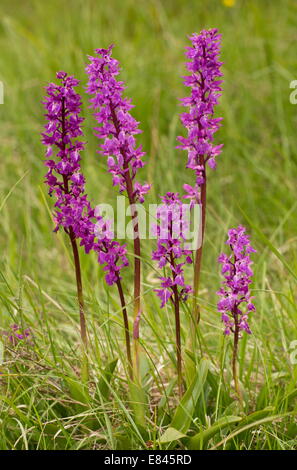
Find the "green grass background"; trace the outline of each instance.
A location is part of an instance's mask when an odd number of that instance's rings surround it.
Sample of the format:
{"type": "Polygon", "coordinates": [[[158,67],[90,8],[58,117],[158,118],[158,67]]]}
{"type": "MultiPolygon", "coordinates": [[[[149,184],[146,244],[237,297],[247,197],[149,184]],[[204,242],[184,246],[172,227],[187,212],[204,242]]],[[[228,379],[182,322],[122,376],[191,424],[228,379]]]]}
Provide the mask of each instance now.
{"type": "MultiPolygon", "coordinates": [[[[296,279],[297,275],[296,198],[297,157],[296,150],[297,107],[290,103],[290,82],[296,78],[297,6],[294,1],[239,0],[230,9],[217,0],[112,0],[32,1],[0,0],[0,80],[4,83],[5,101],[0,107],[0,209],[1,213],[0,240],[1,246],[0,269],[0,325],[4,329],[13,322],[31,327],[35,338],[35,348],[5,349],[2,368],[0,407],[0,448],[64,448],[145,448],[146,440],[159,449],[158,439],[170,421],[177,398],[168,388],[175,375],[173,312],[169,309],[161,311],[152,289],[156,286],[156,275],[149,263],[153,242],[143,242],[144,273],[143,282],[144,316],[141,327],[143,347],[146,352],[143,368],[146,391],[152,399],[147,414],[147,436],[139,430],[127,398],[124,368],[122,322],[116,291],[107,288],[94,256],[81,255],[89,326],[93,346],[91,359],[93,378],[92,396],[85,399],[77,381],[79,353],[78,321],[73,267],[68,243],[62,234],[52,234],[51,203],[43,184],[44,154],[40,139],[44,118],[41,102],[46,83],[54,79],[56,70],[64,70],[82,80],[80,90],[84,96],[86,56],[95,49],[115,43],[114,56],[120,60],[128,95],[135,105],[134,116],[140,121],[143,132],[139,139],[147,153],[147,165],[141,174],[154,185],[147,202],[156,202],[157,196],[168,191],[181,191],[183,183],[192,183],[192,173],[185,169],[186,154],[176,149],[176,136],[184,132],[177,117],[181,110],[178,99],[188,93],[181,83],[184,70],[184,48],[188,43],[187,36],[204,28],[217,27],[223,35],[222,48],[224,92],[216,113],[225,119],[215,141],[225,143],[217,170],[209,173],[207,226],[202,275],[201,302],[203,306],[200,337],[201,347],[196,356],[209,358],[218,389],[204,388],[203,399],[193,415],[189,433],[204,430],[221,417],[241,413],[235,400],[223,401],[223,392],[232,397],[230,369],[230,344],[222,339],[222,327],[216,308],[216,294],[220,281],[216,258],[223,248],[228,228],[242,223],[246,225],[256,248],[253,290],[257,311],[251,318],[252,336],[242,340],[240,351],[240,375],[246,401],[246,414],[273,405],[278,413],[289,413],[289,417],[258,425],[223,444],[219,448],[296,449],[295,397],[297,369],[290,361],[290,342],[297,339],[296,279]],[[104,368],[115,358],[119,358],[108,393],[102,394],[100,382],[104,368]],[[162,421],[155,420],[155,406],[164,394],[164,388],[168,390],[167,410],[162,421]]],[[[83,155],[83,169],[87,179],[87,189],[95,203],[117,201],[104,160],[98,156],[96,139],[92,134],[93,119],[88,109],[87,98],[83,96],[87,147],[83,155]]],[[[126,299],[131,300],[131,275],[128,271],[124,274],[126,299]]],[[[232,432],[221,431],[209,442],[209,448],[232,432]]],[[[189,334],[186,307],[183,318],[183,343],[189,334]]],[[[182,439],[174,443],[180,448],[187,446],[182,439]]]]}

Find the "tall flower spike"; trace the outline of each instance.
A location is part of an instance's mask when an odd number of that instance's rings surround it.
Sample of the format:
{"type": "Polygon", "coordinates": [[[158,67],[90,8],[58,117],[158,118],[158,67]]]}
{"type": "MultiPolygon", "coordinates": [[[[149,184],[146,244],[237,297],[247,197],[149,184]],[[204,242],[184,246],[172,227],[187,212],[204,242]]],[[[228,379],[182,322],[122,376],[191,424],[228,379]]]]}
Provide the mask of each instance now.
{"type": "Polygon", "coordinates": [[[255,310],[250,293],[249,287],[252,281],[253,272],[251,268],[252,262],[250,258],[250,254],[257,251],[251,245],[246,230],[242,225],[237,228],[230,229],[228,233],[228,239],[226,243],[230,246],[232,254],[229,256],[223,253],[219,256],[218,261],[222,266],[221,272],[225,279],[222,287],[217,293],[221,298],[218,304],[218,310],[221,314],[221,318],[225,327],[224,331],[225,335],[234,334],[233,358],[232,362],[234,382],[237,394],[240,396],[236,365],[237,359],[238,342],[242,331],[252,334],[248,324],[248,314],[255,310]]]}
{"type": "Polygon", "coordinates": [[[183,215],[182,204],[177,193],[167,193],[162,199],[163,204],[157,208],[157,224],[152,228],[157,236],[157,248],[152,254],[152,259],[158,262],[159,268],[167,268],[168,272],[166,276],[161,278],[161,288],[155,290],[161,301],[161,307],[162,309],[169,300],[173,302],[175,314],[176,332],[177,366],[178,374],[179,395],[182,396],[182,369],[181,350],[180,327],[180,302],[185,301],[192,290],[190,285],[186,285],[184,277],[184,264],[192,264],[191,252],[183,248],[184,237],[183,232],[186,228],[186,222],[183,215]]]}
{"type": "Polygon", "coordinates": [[[158,207],[157,216],[158,223],[153,226],[153,230],[157,237],[157,248],[152,254],[152,259],[158,262],[159,268],[169,268],[169,275],[165,277],[161,277],[161,289],[154,289],[161,300],[161,307],[163,308],[167,302],[171,299],[174,294],[175,285],[179,291],[179,300],[185,300],[191,290],[191,286],[185,284],[183,266],[192,263],[191,251],[184,249],[182,245],[184,240],[183,231],[185,228],[185,222],[183,221],[182,204],[177,193],[168,193],[161,199],[163,204],[158,207]]]}
{"type": "Polygon", "coordinates": [[[112,175],[114,185],[119,187],[120,192],[126,191],[131,209],[131,216],[133,221],[134,231],[134,324],[133,332],[134,342],[134,366],[137,380],[140,380],[139,369],[139,324],[141,313],[140,297],[141,293],[141,253],[140,240],[138,232],[138,216],[135,204],[138,200],[141,204],[150,188],[150,184],[142,184],[135,180],[137,171],[145,165],[142,159],[144,155],[142,147],[136,145],[135,135],[141,132],[138,127],[138,123],[129,112],[133,107],[130,100],[123,96],[124,86],[123,82],[116,80],[119,73],[119,62],[112,57],[112,45],[107,49],[96,49],[96,57],[89,56],[89,63],[86,68],[89,79],[86,92],[91,96],[90,100],[91,106],[95,111],[94,115],[99,125],[95,130],[95,135],[104,141],[101,145],[100,153],[107,157],[108,170],[112,175]]]}
{"type": "Polygon", "coordinates": [[[44,102],[47,122],[45,126],[45,131],[42,135],[42,142],[47,148],[46,155],[48,159],[44,162],[48,168],[45,180],[49,187],[49,194],[56,196],[55,209],[55,218],[56,226],[55,231],[62,227],[69,236],[73,252],[75,267],[80,318],[81,337],[84,349],[82,373],[83,381],[88,379],[88,371],[86,351],[87,347],[87,335],[81,274],[76,232],[82,230],[81,223],[83,219],[82,213],[90,210],[84,191],[84,178],[80,170],[80,151],[84,148],[84,144],[78,139],[82,134],[81,125],[84,119],[79,116],[81,104],[80,97],[73,88],[78,85],[79,81],[63,72],[58,72],[57,79],[61,81],[59,85],[51,83],[46,87],[47,95],[44,102]],[[55,160],[52,158],[55,150],[55,160]]]}
{"type": "MultiPolygon", "coordinates": [[[[187,167],[193,170],[195,174],[195,185],[184,184],[184,189],[186,193],[184,197],[190,199],[191,205],[200,203],[201,211],[201,246],[196,251],[194,266],[193,295],[193,333],[200,319],[200,310],[196,300],[199,290],[200,275],[206,216],[206,186],[207,182],[206,163],[212,169],[216,169],[216,157],[220,154],[222,146],[213,143],[215,133],[220,126],[221,118],[213,118],[214,106],[218,103],[218,99],[221,95],[221,68],[222,62],[219,61],[221,36],[216,29],[204,30],[199,34],[193,34],[190,38],[192,46],[186,48],[186,56],[188,60],[186,67],[189,73],[184,79],[184,84],[192,90],[190,96],[181,100],[183,105],[190,109],[186,112],[181,114],[181,121],[187,130],[187,137],[177,137],[180,143],[179,148],[187,151],[188,155],[187,167]]],[[[192,339],[192,349],[195,350],[195,335],[192,339]]]]}
{"type": "Polygon", "coordinates": [[[111,285],[117,282],[121,268],[127,265],[126,248],[112,239],[113,234],[108,231],[108,221],[104,222],[102,217],[96,214],[85,193],[85,179],[81,171],[80,154],[84,147],[84,143],[76,139],[83,135],[81,127],[83,119],[80,115],[81,100],[79,94],[75,92],[74,87],[78,85],[79,81],[63,72],[59,72],[56,77],[62,81],[61,85],[51,83],[46,89],[48,95],[45,99],[46,114],[47,122],[43,136],[43,142],[47,147],[46,157],[52,157],[56,148],[55,160],[49,158],[45,163],[48,168],[45,180],[49,187],[49,194],[56,196],[55,211],[56,232],[61,227],[74,238],[80,240],[80,245],[85,248],[86,253],[95,250],[98,254],[98,262],[104,266],[106,274],[106,282],[111,285]]]}
{"type": "Polygon", "coordinates": [[[187,197],[194,198],[196,202],[201,203],[201,188],[206,179],[205,170],[206,162],[212,170],[216,168],[216,158],[221,152],[222,145],[213,145],[214,133],[218,130],[222,118],[213,118],[214,106],[218,103],[218,99],[221,95],[221,86],[222,80],[218,79],[223,75],[220,69],[222,64],[219,60],[221,36],[216,29],[203,30],[200,34],[193,34],[190,38],[193,47],[186,47],[186,55],[189,60],[186,64],[187,69],[191,74],[184,77],[184,85],[191,88],[191,96],[181,99],[183,106],[188,107],[189,111],[181,114],[181,121],[187,130],[188,134],[187,138],[179,136],[180,145],[177,147],[188,152],[188,158],[187,167],[195,171],[196,183],[192,188],[188,185],[185,185],[185,189],[188,194],[187,197]]]}
{"type": "Polygon", "coordinates": [[[99,263],[104,266],[106,282],[110,285],[116,284],[121,291],[120,281],[121,279],[120,272],[123,267],[128,265],[126,254],[126,247],[113,240],[108,229],[108,222],[104,222],[102,217],[96,214],[85,193],[85,180],[81,171],[80,160],[80,153],[84,147],[83,142],[77,139],[83,135],[81,127],[83,120],[80,116],[81,100],[79,95],[74,88],[79,84],[78,80],[64,72],[57,72],[57,79],[60,80],[60,84],[51,83],[46,87],[47,95],[44,102],[47,122],[45,126],[45,131],[42,135],[42,142],[47,148],[46,153],[47,159],[45,163],[48,168],[45,180],[49,188],[49,194],[56,197],[55,208],[55,232],[62,228],[68,234],[71,242],[74,257],[77,285],[77,290],[80,312],[81,336],[83,344],[87,348],[87,338],[81,273],[77,242],[78,240],[88,254],[93,249],[97,254],[99,263]]]}
{"type": "Polygon", "coordinates": [[[140,144],[138,147],[134,136],[142,132],[138,127],[139,124],[129,112],[134,107],[130,99],[123,97],[123,92],[125,88],[124,83],[120,81],[116,78],[120,71],[118,61],[112,57],[112,52],[113,44],[107,49],[96,49],[97,57],[89,56],[90,64],[87,65],[86,69],[89,79],[87,87],[87,93],[91,96],[90,100],[91,106],[96,111],[94,115],[100,127],[94,129],[97,137],[104,140],[101,146],[100,153],[107,157],[108,170],[111,174],[113,178],[113,184],[119,187],[120,192],[126,191],[134,201],[144,202],[144,195],[151,189],[149,184],[141,184],[135,180],[138,169],[142,168],[145,164],[141,158],[145,155],[140,144]]]}

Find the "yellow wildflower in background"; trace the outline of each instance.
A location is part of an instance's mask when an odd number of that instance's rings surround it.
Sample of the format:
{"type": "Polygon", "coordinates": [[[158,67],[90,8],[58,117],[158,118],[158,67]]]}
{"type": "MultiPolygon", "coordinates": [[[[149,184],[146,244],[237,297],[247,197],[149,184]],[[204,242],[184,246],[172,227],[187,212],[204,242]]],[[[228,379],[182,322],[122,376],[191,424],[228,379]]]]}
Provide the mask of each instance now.
{"type": "Polygon", "coordinates": [[[231,7],[235,6],[236,0],[222,0],[222,3],[227,7],[231,7]]]}

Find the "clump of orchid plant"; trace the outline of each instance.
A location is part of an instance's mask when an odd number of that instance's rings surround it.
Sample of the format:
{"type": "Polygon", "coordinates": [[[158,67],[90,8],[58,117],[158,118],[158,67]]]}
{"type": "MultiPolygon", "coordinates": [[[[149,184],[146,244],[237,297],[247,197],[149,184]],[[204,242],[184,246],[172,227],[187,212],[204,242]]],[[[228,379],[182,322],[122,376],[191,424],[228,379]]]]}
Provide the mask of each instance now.
{"type": "MultiPolygon", "coordinates": [[[[80,164],[81,154],[84,149],[81,110],[81,99],[75,88],[80,84],[78,80],[64,72],[57,72],[58,84],[52,82],[47,86],[44,104],[46,111],[46,126],[41,138],[46,148],[46,165],[48,169],[45,179],[50,196],[55,198],[54,209],[55,231],[62,229],[68,235],[73,253],[80,318],[80,328],[84,354],[84,379],[88,378],[88,365],[87,356],[88,340],[78,244],[83,247],[86,253],[95,252],[99,263],[104,269],[107,286],[117,285],[123,315],[129,376],[133,380],[140,381],[139,355],[139,324],[142,312],[141,301],[141,251],[137,205],[143,203],[152,185],[138,181],[138,171],[146,164],[143,160],[145,153],[141,146],[137,144],[136,137],[140,132],[139,124],[130,113],[133,106],[130,99],[124,96],[125,84],[117,79],[120,72],[119,62],[112,56],[113,45],[105,49],[95,49],[95,56],[90,56],[86,69],[88,80],[86,91],[90,98],[90,107],[98,124],[94,131],[100,142],[100,153],[106,158],[108,171],[112,176],[112,184],[127,196],[130,205],[134,236],[134,300],[133,335],[134,355],[132,359],[128,316],[122,283],[122,269],[129,265],[126,247],[115,240],[110,221],[105,219],[94,210],[85,191],[85,181],[80,164]]],[[[161,302],[161,308],[171,304],[175,315],[176,355],[179,397],[183,392],[180,304],[193,295],[192,329],[194,333],[200,319],[200,310],[197,303],[206,217],[207,167],[214,170],[223,145],[214,143],[214,137],[220,126],[222,118],[214,117],[215,107],[221,94],[222,75],[220,58],[221,36],[215,28],[190,36],[191,46],[186,49],[188,75],[184,77],[184,83],[191,91],[189,96],[181,100],[187,111],[181,114],[181,121],[187,132],[187,136],[178,136],[179,148],[187,151],[188,158],[186,167],[194,171],[194,183],[183,185],[185,193],[181,198],[177,192],[167,192],[162,198],[156,214],[157,223],[152,227],[158,243],[152,254],[152,258],[163,272],[159,287],[154,289],[161,302]],[[191,209],[198,204],[201,210],[200,236],[194,238],[202,243],[192,250],[187,248],[185,235],[187,227],[182,198],[189,200],[191,209]],[[185,265],[195,265],[192,286],[185,279],[185,265]]],[[[229,230],[228,243],[232,255],[220,254],[219,261],[222,265],[223,285],[219,292],[218,309],[222,316],[225,336],[234,335],[232,367],[236,393],[240,396],[237,368],[238,342],[243,332],[251,333],[248,323],[248,314],[255,309],[249,289],[252,275],[250,254],[255,251],[251,246],[244,226],[229,230]]],[[[10,333],[6,335],[12,344],[30,337],[29,329],[22,332],[17,325],[12,325],[10,333]]],[[[196,346],[193,340],[193,354],[196,346]]]]}
{"type": "Polygon", "coordinates": [[[255,311],[255,307],[253,303],[249,288],[252,281],[253,272],[251,268],[252,262],[250,254],[257,251],[251,246],[245,227],[240,225],[238,228],[233,228],[229,230],[226,244],[230,246],[231,254],[229,255],[223,253],[219,256],[218,261],[222,266],[221,270],[224,280],[222,287],[217,293],[220,297],[218,304],[218,309],[221,314],[221,318],[224,325],[224,334],[228,336],[233,334],[233,352],[232,365],[233,375],[236,393],[240,397],[240,391],[237,370],[238,343],[242,333],[252,334],[248,322],[248,317],[249,313],[255,311]]]}
{"type": "Polygon", "coordinates": [[[113,185],[119,187],[119,191],[127,194],[130,206],[134,230],[134,324],[133,328],[134,350],[134,367],[136,376],[139,380],[139,324],[141,316],[141,251],[138,216],[136,205],[137,201],[143,204],[145,194],[150,190],[150,184],[142,184],[136,180],[137,171],[145,165],[142,159],[145,154],[141,146],[137,146],[135,135],[140,134],[139,124],[133,117],[130,112],[133,107],[131,100],[123,96],[125,86],[123,82],[116,79],[120,72],[118,61],[112,57],[113,44],[108,49],[95,49],[96,56],[89,56],[89,63],[86,68],[88,76],[87,92],[90,96],[91,107],[95,110],[94,115],[99,125],[95,130],[95,135],[102,141],[100,153],[107,157],[108,172],[112,175],[113,185]]]}
{"type": "Polygon", "coordinates": [[[84,353],[83,377],[87,378],[87,358],[86,353],[88,345],[82,279],[78,243],[85,248],[87,253],[93,250],[97,253],[99,263],[104,266],[105,276],[108,285],[116,284],[119,291],[124,319],[128,360],[131,361],[128,320],[121,282],[120,270],[129,264],[126,255],[126,247],[111,239],[108,222],[104,222],[102,217],[95,212],[91,205],[85,192],[85,179],[82,173],[80,163],[82,151],[85,145],[80,139],[83,134],[81,126],[84,119],[80,116],[81,106],[81,96],[74,90],[80,82],[65,72],[57,72],[57,78],[60,84],[50,83],[46,88],[47,94],[44,101],[46,112],[46,120],[45,131],[42,135],[42,141],[46,148],[46,158],[45,165],[49,168],[44,179],[49,188],[49,195],[55,197],[55,207],[54,218],[56,226],[54,231],[61,229],[68,235],[72,249],[75,269],[80,319],[80,331],[84,353]],[[98,234],[98,225],[101,229],[98,234]]]}
{"type": "Polygon", "coordinates": [[[157,224],[152,228],[157,238],[157,248],[152,254],[152,259],[158,262],[159,268],[163,268],[165,272],[163,277],[160,277],[161,281],[161,288],[154,289],[161,301],[161,309],[170,300],[173,304],[175,315],[176,341],[178,379],[179,394],[182,395],[182,364],[181,345],[180,322],[180,302],[185,301],[192,290],[191,286],[186,284],[184,276],[184,265],[192,263],[191,251],[183,248],[183,243],[185,238],[184,234],[186,227],[186,223],[183,211],[183,206],[178,193],[167,193],[162,199],[162,205],[158,206],[157,213],[157,224]]]}
{"type": "Polygon", "coordinates": [[[187,168],[193,170],[195,175],[195,181],[193,185],[185,184],[184,189],[187,193],[184,197],[190,199],[191,204],[199,204],[201,208],[201,245],[196,250],[194,265],[193,292],[194,301],[193,316],[195,329],[200,319],[200,311],[197,301],[199,287],[202,255],[206,218],[207,182],[207,165],[211,170],[215,169],[217,164],[216,159],[221,152],[222,144],[214,145],[214,135],[220,127],[222,118],[214,118],[214,108],[218,103],[218,99],[221,95],[221,90],[222,77],[220,56],[221,36],[216,29],[202,30],[199,34],[193,34],[190,38],[192,45],[186,48],[186,56],[188,60],[186,67],[189,73],[184,79],[184,84],[192,90],[190,96],[182,99],[182,105],[189,109],[181,115],[181,122],[188,132],[186,137],[181,136],[177,137],[180,143],[178,148],[186,150],[188,155],[187,168]]]}

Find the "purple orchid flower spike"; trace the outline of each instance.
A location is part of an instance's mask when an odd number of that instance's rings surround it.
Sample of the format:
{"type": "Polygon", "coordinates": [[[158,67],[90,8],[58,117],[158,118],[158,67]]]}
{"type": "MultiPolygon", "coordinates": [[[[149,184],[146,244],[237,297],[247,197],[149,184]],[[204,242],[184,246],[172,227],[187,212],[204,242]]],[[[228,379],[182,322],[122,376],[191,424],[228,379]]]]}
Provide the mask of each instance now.
{"type": "MultiPolygon", "coordinates": [[[[214,118],[214,108],[218,103],[218,99],[221,95],[222,74],[221,69],[222,63],[220,59],[221,36],[216,29],[202,30],[199,34],[193,34],[190,38],[192,45],[186,48],[186,56],[188,60],[185,66],[190,74],[184,77],[184,84],[192,90],[190,96],[182,99],[182,105],[188,108],[187,112],[181,114],[181,122],[188,132],[186,137],[181,136],[177,137],[180,143],[178,148],[186,150],[188,155],[187,168],[193,170],[195,175],[195,185],[184,184],[184,189],[186,193],[184,197],[190,200],[191,207],[195,204],[199,204],[201,208],[201,245],[196,251],[194,266],[193,293],[193,332],[200,320],[200,309],[197,303],[197,297],[199,293],[199,287],[206,216],[207,165],[212,169],[216,168],[216,160],[222,149],[222,144],[214,145],[214,135],[220,127],[222,118],[214,118]]],[[[193,353],[195,351],[194,336],[192,342],[193,353]]]]}
{"type": "Polygon", "coordinates": [[[85,179],[82,173],[80,164],[81,152],[84,148],[84,144],[80,139],[83,134],[81,126],[84,119],[80,116],[81,106],[81,98],[74,88],[79,84],[78,80],[64,72],[58,72],[57,77],[59,84],[51,83],[46,87],[47,95],[44,101],[47,122],[45,126],[45,131],[42,135],[42,141],[46,148],[46,164],[48,171],[45,177],[45,181],[49,188],[49,194],[56,198],[54,218],[56,225],[54,232],[62,228],[69,237],[73,252],[77,285],[77,291],[80,314],[81,337],[85,350],[87,349],[87,334],[80,262],[77,243],[78,241],[88,254],[92,250],[97,253],[99,265],[103,265],[105,273],[105,279],[108,285],[116,284],[119,290],[125,325],[126,337],[129,337],[127,315],[121,283],[121,269],[128,265],[127,252],[125,245],[121,246],[118,242],[113,240],[109,228],[109,221],[104,221],[100,214],[98,215],[92,207],[85,192],[85,179]]]}
{"type": "Polygon", "coordinates": [[[234,335],[233,356],[232,364],[235,387],[238,396],[241,397],[237,374],[237,360],[238,342],[243,331],[251,335],[251,331],[248,322],[248,317],[249,313],[255,311],[255,307],[253,303],[249,288],[252,281],[253,272],[251,268],[252,262],[249,255],[257,251],[251,246],[249,238],[244,227],[240,225],[238,228],[229,229],[227,242],[232,252],[229,256],[222,252],[217,261],[222,265],[221,272],[224,278],[223,286],[217,293],[221,298],[218,304],[218,310],[221,314],[221,318],[224,324],[224,335],[234,335]]]}
{"type": "Polygon", "coordinates": [[[157,236],[157,248],[152,254],[152,259],[158,262],[158,266],[168,271],[168,275],[161,277],[161,288],[155,290],[161,301],[161,309],[170,299],[172,301],[175,313],[177,362],[178,377],[179,395],[182,396],[182,362],[181,349],[180,326],[180,302],[185,301],[192,290],[191,286],[185,283],[184,274],[184,265],[192,263],[191,252],[183,248],[183,243],[184,239],[183,230],[187,227],[183,217],[182,204],[177,193],[167,193],[162,199],[162,205],[158,207],[157,214],[157,224],[153,226],[153,230],[157,236]]]}
{"type": "Polygon", "coordinates": [[[141,304],[140,300],[141,290],[141,249],[138,228],[138,216],[136,206],[137,202],[143,203],[146,195],[150,188],[150,184],[142,184],[135,179],[138,171],[145,163],[142,158],[145,154],[141,146],[137,145],[135,136],[140,133],[139,124],[129,112],[133,107],[130,99],[123,97],[125,86],[123,82],[116,79],[120,71],[118,61],[112,57],[113,45],[106,49],[95,49],[96,56],[89,56],[89,63],[86,68],[89,80],[87,86],[87,93],[91,96],[90,100],[91,106],[94,110],[94,115],[99,125],[95,130],[95,135],[101,140],[100,153],[107,157],[108,170],[112,177],[114,186],[118,186],[120,192],[126,192],[129,201],[134,230],[134,326],[133,330],[134,346],[134,364],[136,379],[140,381],[139,362],[139,327],[141,312],[141,304]]]}

